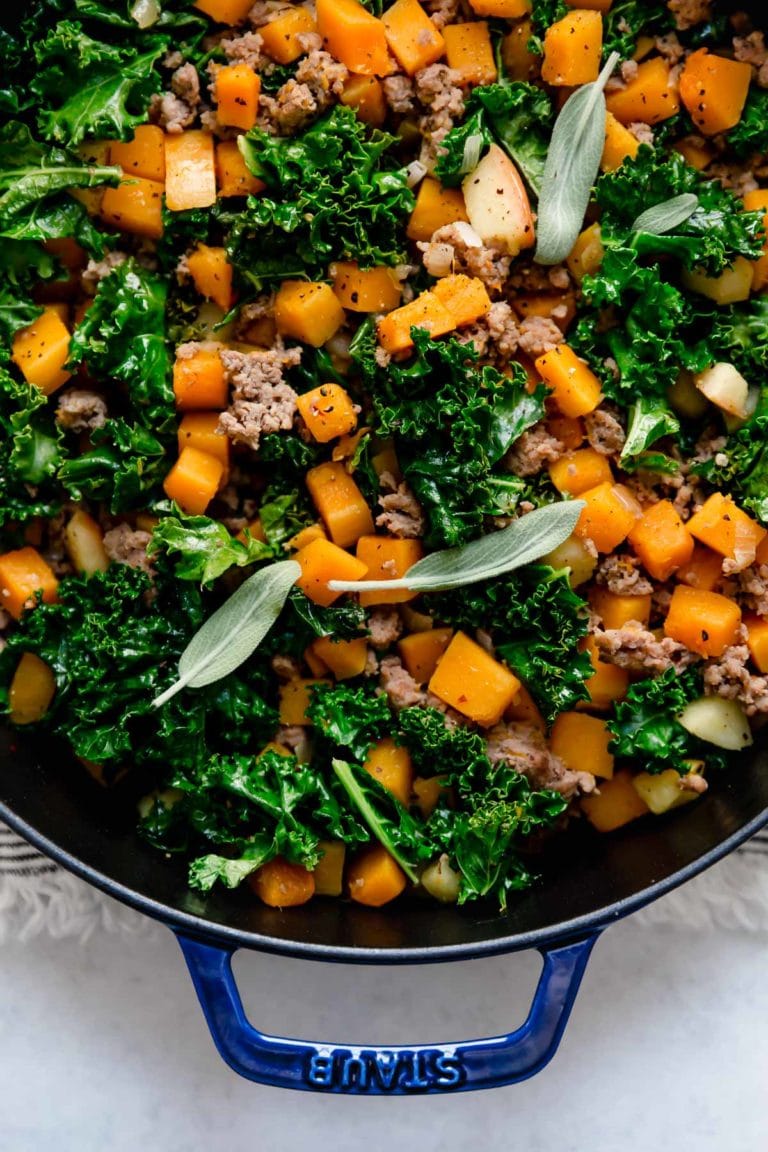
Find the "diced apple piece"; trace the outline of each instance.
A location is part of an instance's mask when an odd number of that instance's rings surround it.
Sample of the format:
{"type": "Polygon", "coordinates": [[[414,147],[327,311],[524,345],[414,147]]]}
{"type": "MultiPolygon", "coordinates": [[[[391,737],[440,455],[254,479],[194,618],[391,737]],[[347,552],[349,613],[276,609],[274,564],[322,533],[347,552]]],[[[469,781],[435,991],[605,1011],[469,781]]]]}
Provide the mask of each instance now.
{"type": "Polygon", "coordinates": [[[471,225],[485,244],[495,247],[514,257],[523,249],[531,247],[535,242],[534,222],[526,189],[516,167],[502,149],[494,144],[471,173],[465,179],[462,186],[467,214],[471,225]]]}
{"type": "Polygon", "coordinates": [[[428,866],[421,875],[420,879],[422,887],[435,899],[444,903],[454,903],[458,900],[460,881],[460,875],[451,867],[447,854],[442,854],[439,858],[428,866]]]}
{"type": "Polygon", "coordinates": [[[749,387],[748,383],[732,364],[725,362],[718,362],[694,377],[695,383],[700,392],[712,403],[723,411],[742,419],[746,417],[749,387]]]}
{"type": "Polygon", "coordinates": [[[717,276],[711,277],[698,270],[684,270],[682,276],[685,287],[712,300],[719,305],[745,301],[749,298],[752,287],[753,265],[746,257],[737,256],[732,266],[717,276]]]}
{"type": "Polygon", "coordinates": [[[587,582],[592,576],[597,566],[597,558],[580,538],[572,535],[554,550],[542,558],[542,562],[557,570],[565,568],[570,569],[569,580],[571,586],[575,588],[587,582]]]}
{"type": "Polygon", "coordinates": [[[693,789],[684,787],[683,779],[675,768],[659,773],[642,772],[633,777],[632,784],[640,797],[655,815],[660,815],[669,810],[697,799],[700,793],[693,789]]]}
{"type": "Polygon", "coordinates": [[[717,696],[699,698],[689,703],[677,718],[678,722],[693,735],[720,748],[736,751],[752,745],[753,738],[748,720],[743,710],[737,701],[717,696]]]}

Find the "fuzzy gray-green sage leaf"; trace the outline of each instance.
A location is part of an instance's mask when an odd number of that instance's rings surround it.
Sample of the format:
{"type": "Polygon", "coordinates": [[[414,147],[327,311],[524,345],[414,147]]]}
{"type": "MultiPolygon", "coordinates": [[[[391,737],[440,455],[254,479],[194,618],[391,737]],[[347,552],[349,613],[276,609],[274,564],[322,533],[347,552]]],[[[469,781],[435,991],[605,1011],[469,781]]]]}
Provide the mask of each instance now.
{"type": "Polygon", "coordinates": [[[632,231],[656,235],[662,235],[671,231],[689,219],[699,206],[698,196],[692,193],[683,193],[646,209],[640,214],[632,225],[632,231]]]}
{"type": "Polygon", "coordinates": [[[546,160],[538,209],[536,262],[550,266],[563,262],[571,251],[581,229],[599,168],[605,140],[606,104],[604,88],[620,58],[618,53],[612,53],[596,81],[578,88],[564,105],[555,123],[546,160]]]}
{"type": "Polygon", "coordinates": [[[506,528],[486,535],[461,547],[431,553],[413,565],[403,577],[392,580],[349,581],[331,580],[327,585],[334,591],[359,592],[404,589],[420,592],[455,588],[500,576],[539,559],[563,543],[572,534],[585,502],[569,500],[546,506],[525,515],[506,528]]]}
{"type": "Polygon", "coordinates": [[[284,560],[261,569],[243,583],[200,628],[181,655],[178,668],[179,678],[171,687],[154,700],[154,707],[160,707],[184,687],[199,688],[220,680],[235,670],[250,657],[278,618],[292,587],[301,573],[300,565],[294,560],[284,560]]]}

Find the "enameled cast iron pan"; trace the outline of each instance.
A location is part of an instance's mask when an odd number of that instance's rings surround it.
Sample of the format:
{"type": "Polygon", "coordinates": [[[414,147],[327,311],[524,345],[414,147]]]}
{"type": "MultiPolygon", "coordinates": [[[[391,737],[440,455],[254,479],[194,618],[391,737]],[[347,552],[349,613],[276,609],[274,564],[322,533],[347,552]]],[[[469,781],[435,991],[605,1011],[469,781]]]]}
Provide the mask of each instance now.
{"type": "MultiPolygon", "coordinates": [[[[135,806],[123,796],[104,793],[57,745],[22,744],[16,734],[0,726],[0,817],[49,857],[117,899],[168,925],[178,936],[213,1037],[223,1058],[242,1076],[274,1086],[342,1093],[391,1094],[435,1093],[495,1087],[523,1080],[543,1068],[558,1047],[594,941],[605,927],[703,871],[768,823],[768,749],[759,747],[742,755],[738,767],[713,779],[706,795],[695,805],[602,837],[577,826],[557,839],[540,861],[541,883],[516,899],[503,917],[487,907],[449,908],[413,901],[379,912],[340,901],[322,900],[282,912],[258,904],[249,893],[214,892],[204,896],[187,889],[184,865],[151,849],[135,833],[135,806]],[[264,1035],[247,1022],[231,970],[231,955],[241,947],[324,961],[383,964],[443,962],[532,948],[540,950],[545,962],[528,1018],[516,1032],[476,1041],[381,1048],[297,1041],[264,1035]]],[[[3,5],[0,22],[10,24],[23,8],[17,1],[3,5]]],[[[765,22],[760,2],[732,5],[751,9],[759,24],[765,22]]]]}

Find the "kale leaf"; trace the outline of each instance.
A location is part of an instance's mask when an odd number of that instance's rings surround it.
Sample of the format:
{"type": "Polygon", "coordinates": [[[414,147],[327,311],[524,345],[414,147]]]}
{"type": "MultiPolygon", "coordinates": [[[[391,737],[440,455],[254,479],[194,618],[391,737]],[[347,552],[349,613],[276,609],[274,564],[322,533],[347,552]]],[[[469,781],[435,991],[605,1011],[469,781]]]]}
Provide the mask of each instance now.
{"type": "MultiPolygon", "coordinates": [[[[665,402],[656,397],[648,397],[640,396],[630,407],[626,439],[620,457],[624,470],[633,470],[637,468],[649,467],[650,459],[649,448],[663,437],[676,435],[680,429],[680,422],[670,410],[665,402]]],[[[664,468],[664,456],[659,453],[653,453],[653,471],[677,471],[679,466],[671,458],[664,468]]]]}
{"type": "Polygon", "coordinates": [[[268,544],[247,533],[244,541],[232,536],[224,524],[205,516],[187,516],[176,507],[173,514],[163,516],[155,527],[148,551],[150,555],[163,554],[175,557],[173,565],[175,574],[180,580],[191,580],[208,585],[233,567],[241,567],[272,558],[275,552],[268,544]]]}
{"type": "Polygon", "coordinates": [[[742,114],[736,126],[727,133],[728,144],[733,148],[737,156],[743,159],[754,153],[763,153],[768,151],[768,90],[760,88],[753,83],[750,88],[742,114]]]}
{"type": "Polygon", "coordinates": [[[42,392],[34,386],[17,380],[0,366],[0,526],[12,522],[25,522],[38,516],[51,516],[57,511],[59,502],[54,477],[60,461],[61,434],[53,418],[53,412],[42,392]]]}
{"type": "Polygon", "coordinates": [[[374,743],[392,730],[393,720],[386,697],[375,693],[370,687],[353,687],[344,684],[332,685],[319,684],[314,687],[307,715],[326,741],[336,750],[340,750],[358,761],[364,760],[374,743]]]}
{"type": "Polygon", "coordinates": [[[651,3],[646,0],[617,0],[603,17],[603,59],[617,51],[623,60],[631,58],[637,47],[637,41],[640,34],[654,36],[662,35],[674,28],[674,21],[667,4],[662,0],[655,0],[651,3]]]}

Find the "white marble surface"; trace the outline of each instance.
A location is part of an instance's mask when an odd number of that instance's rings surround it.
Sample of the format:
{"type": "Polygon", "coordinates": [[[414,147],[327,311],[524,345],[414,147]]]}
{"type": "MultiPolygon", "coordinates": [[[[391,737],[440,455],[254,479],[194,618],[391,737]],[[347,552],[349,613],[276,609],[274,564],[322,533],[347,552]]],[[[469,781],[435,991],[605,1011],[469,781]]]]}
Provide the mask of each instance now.
{"type": "MultiPolygon", "coordinates": [[[[422,1099],[343,1099],[282,1092],[242,1082],[222,1065],[210,1042],[176,944],[165,930],[148,940],[98,936],[86,946],[42,940],[0,950],[0,1030],[3,1040],[0,1073],[0,1149],[4,1152],[240,1152],[327,1150],[334,1152],[456,1152],[486,1150],[538,1152],[733,1152],[766,1146],[768,1066],[768,937],[642,929],[631,921],[615,926],[598,943],[563,1044],[552,1065],[534,1081],[495,1092],[422,1099]]],[[[394,1042],[475,1036],[520,1021],[536,976],[534,957],[510,957],[420,969],[351,969],[241,953],[237,966],[244,998],[254,1021],[264,1027],[327,1039],[394,1042]]]]}

